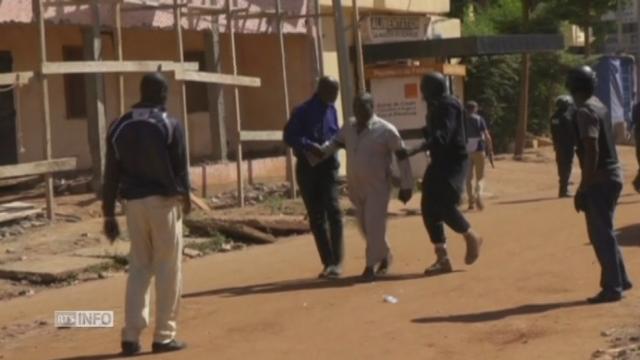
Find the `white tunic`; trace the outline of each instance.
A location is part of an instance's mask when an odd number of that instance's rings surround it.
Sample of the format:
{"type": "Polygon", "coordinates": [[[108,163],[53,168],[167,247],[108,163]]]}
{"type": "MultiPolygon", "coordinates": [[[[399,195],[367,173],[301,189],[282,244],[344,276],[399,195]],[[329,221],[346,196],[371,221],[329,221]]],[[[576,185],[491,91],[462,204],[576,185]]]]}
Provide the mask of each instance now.
{"type": "MultiPolygon", "coordinates": [[[[374,266],[384,259],[389,253],[389,248],[386,236],[386,223],[387,211],[392,185],[392,168],[394,153],[399,150],[404,149],[404,144],[395,126],[375,115],[362,132],[358,133],[356,124],[353,120],[345,124],[333,140],[324,147],[325,151],[329,153],[335,152],[342,145],[346,147],[347,157],[347,175],[349,195],[351,201],[356,209],[356,216],[361,230],[367,242],[367,266],[374,266]]],[[[410,163],[406,158],[398,163],[400,178],[400,188],[405,189],[412,189],[414,185],[410,163]]]]}

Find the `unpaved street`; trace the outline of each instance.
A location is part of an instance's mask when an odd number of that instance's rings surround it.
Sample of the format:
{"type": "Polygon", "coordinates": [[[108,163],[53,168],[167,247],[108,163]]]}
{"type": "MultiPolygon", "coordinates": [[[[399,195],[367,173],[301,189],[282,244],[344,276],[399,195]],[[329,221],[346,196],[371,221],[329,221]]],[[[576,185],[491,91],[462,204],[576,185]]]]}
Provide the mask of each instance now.
{"type": "MultiPolygon", "coordinates": [[[[368,359],[588,359],[596,349],[607,347],[601,331],[639,323],[640,290],[631,291],[623,302],[610,305],[587,306],[583,300],[597,291],[599,269],[587,240],[583,217],[574,212],[571,200],[556,200],[554,164],[547,161],[518,163],[503,159],[489,174],[488,191],[496,194],[485,211],[469,213],[472,224],[486,239],[480,262],[470,268],[463,265],[464,242],[453,234],[449,241],[457,273],[427,279],[420,274],[434,259],[420,217],[415,215],[392,217],[389,232],[396,260],[390,276],[373,284],[360,284],[354,281],[363,268],[363,240],[352,225],[347,230],[347,255],[344,279],[334,282],[314,280],[320,267],[313,241],[309,235],[283,240],[274,245],[254,247],[241,251],[210,256],[187,262],[185,266],[185,287],[179,334],[190,346],[184,352],[144,358],[163,359],[368,359]],[[383,295],[392,295],[400,299],[397,304],[384,303],[383,295]]],[[[122,318],[125,276],[120,276],[40,293],[28,298],[18,298],[1,303],[0,322],[6,329],[17,328],[15,338],[0,342],[0,359],[108,359],[119,351],[119,329],[122,318]],[[116,329],[87,329],[55,330],[52,323],[54,310],[116,310],[116,329]]],[[[640,198],[627,184],[618,208],[617,225],[631,277],[640,288],[640,225],[640,198]]],[[[631,148],[621,148],[628,182],[636,170],[631,148]]],[[[150,332],[143,338],[145,351],[150,351],[150,332]]],[[[419,198],[415,198],[408,208],[417,209],[419,198]]],[[[393,211],[404,209],[394,202],[393,211]]]]}

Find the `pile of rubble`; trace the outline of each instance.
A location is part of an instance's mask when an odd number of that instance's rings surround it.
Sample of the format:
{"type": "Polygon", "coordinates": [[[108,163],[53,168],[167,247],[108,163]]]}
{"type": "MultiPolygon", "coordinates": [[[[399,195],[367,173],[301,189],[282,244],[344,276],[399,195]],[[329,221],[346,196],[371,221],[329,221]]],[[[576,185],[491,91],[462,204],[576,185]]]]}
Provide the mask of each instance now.
{"type": "Polygon", "coordinates": [[[640,360],[640,328],[636,327],[628,328],[612,329],[601,332],[601,336],[608,339],[609,347],[608,349],[599,349],[592,354],[592,360],[640,360]]]}
{"type": "Polygon", "coordinates": [[[19,220],[4,223],[0,224],[0,241],[6,239],[17,236],[24,235],[27,230],[34,228],[42,227],[48,224],[49,222],[43,214],[35,214],[19,220]]]}

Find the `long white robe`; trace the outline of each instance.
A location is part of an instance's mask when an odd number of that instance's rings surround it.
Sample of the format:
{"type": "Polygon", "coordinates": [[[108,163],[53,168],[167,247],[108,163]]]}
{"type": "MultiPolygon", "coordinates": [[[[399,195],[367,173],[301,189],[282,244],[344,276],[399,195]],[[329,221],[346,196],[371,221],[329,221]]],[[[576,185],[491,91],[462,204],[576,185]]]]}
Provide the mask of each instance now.
{"type": "MultiPolygon", "coordinates": [[[[392,187],[392,165],[395,152],[404,148],[404,143],[394,125],[374,115],[366,129],[359,134],[354,120],[347,122],[332,141],[324,146],[324,150],[328,153],[334,152],[342,146],[346,147],[347,157],[347,177],[349,197],[356,210],[356,217],[360,228],[366,240],[366,266],[374,266],[382,261],[388,255],[390,250],[386,234],[387,211],[392,187]]],[[[398,161],[401,189],[411,189],[415,186],[409,160],[398,161]]]]}

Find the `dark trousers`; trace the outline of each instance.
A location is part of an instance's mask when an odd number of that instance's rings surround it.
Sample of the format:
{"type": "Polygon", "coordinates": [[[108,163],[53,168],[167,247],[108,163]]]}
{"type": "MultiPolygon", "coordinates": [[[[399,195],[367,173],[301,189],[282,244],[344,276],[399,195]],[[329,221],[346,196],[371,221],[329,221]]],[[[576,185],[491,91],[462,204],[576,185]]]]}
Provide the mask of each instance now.
{"type": "Polygon", "coordinates": [[[429,179],[425,176],[423,183],[421,206],[423,220],[431,241],[434,244],[442,244],[446,243],[446,238],[444,228],[444,223],[457,233],[464,234],[470,229],[470,225],[458,208],[460,196],[453,186],[449,184],[445,179],[441,180],[429,179]]]}
{"type": "Polygon", "coordinates": [[[555,154],[556,156],[556,161],[559,180],[559,191],[560,195],[568,193],[569,183],[572,170],[574,155],[574,150],[570,148],[568,149],[557,149],[555,154]]]}
{"type": "Polygon", "coordinates": [[[337,159],[331,158],[313,167],[304,159],[298,159],[296,166],[296,176],[303,200],[308,213],[309,223],[322,263],[325,267],[342,264],[344,254],[342,214],[339,203],[338,171],[339,165],[337,159]]]}
{"type": "Polygon", "coordinates": [[[589,237],[594,249],[599,263],[601,267],[601,276],[600,285],[604,291],[618,293],[622,291],[622,288],[630,284],[614,230],[613,220],[616,206],[622,188],[622,184],[616,181],[607,181],[590,186],[586,191],[584,195],[586,223],[589,237]]]}

